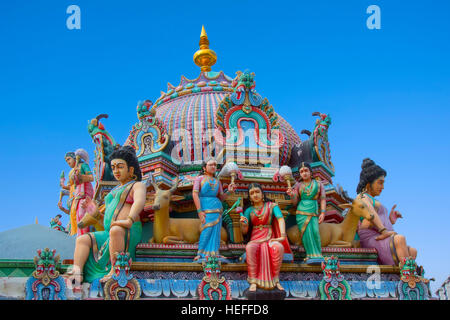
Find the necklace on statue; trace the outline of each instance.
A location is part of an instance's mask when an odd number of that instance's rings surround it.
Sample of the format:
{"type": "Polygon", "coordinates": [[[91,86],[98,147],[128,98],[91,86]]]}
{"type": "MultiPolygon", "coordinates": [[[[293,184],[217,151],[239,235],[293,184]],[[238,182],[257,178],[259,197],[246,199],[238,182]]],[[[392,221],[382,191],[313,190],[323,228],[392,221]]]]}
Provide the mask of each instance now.
{"type": "Polygon", "coordinates": [[[254,205],[254,209],[253,212],[255,216],[259,219],[262,219],[264,211],[265,204],[264,204],[260,207],[262,208],[256,208],[254,205]],[[259,215],[258,213],[259,210],[259,215]]]}
{"type": "Polygon", "coordinates": [[[311,195],[313,188],[314,184],[313,186],[314,179],[312,179],[309,185],[304,188],[304,190],[307,195],[307,196],[311,196],[311,195]]]}
{"type": "Polygon", "coordinates": [[[213,191],[216,187],[218,182],[218,180],[213,177],[208,176],[207,181],[210,186],[210,187],[213,191]],[[214,183],[211,182],[214,181],[214,183]]]}

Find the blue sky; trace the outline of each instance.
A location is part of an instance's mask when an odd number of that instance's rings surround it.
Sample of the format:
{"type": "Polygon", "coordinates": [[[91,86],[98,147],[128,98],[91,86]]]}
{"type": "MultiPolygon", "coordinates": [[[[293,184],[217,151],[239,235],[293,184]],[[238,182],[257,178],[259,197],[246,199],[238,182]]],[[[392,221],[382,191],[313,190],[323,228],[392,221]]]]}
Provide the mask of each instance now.
{"type": "Polygon", "coordinates": [[[94,146],[87,131],[87,121],[101,113],[108,113],[111,117],[103,122],[119,143],[124,142],[132,125],[136,122],[136,102],[147,98],[155,101],[168,82],[177,85],[182,74],[191,79],[198,76],[200,70],[191,59],[197,49],[202,23],[208,33],[211,47],[219,56],[213,71],[223,71],[233,78],[237,70],[249,69],[256,73],[256,88],[297,131],[313,128],[312,111],[330,113],[333,121],[329,134],[333,162],[337,171],[333,180],[354,196],[363,157],[370,157],[388,172],[384,191],[379,199],[389,210],[395,203],[404,216],[395,226],[397,232],[405,235],[408,243],[419,250],[417,262],[425,267],[428,276],[436,278],[432,292],[450,275],[449,233],[450,227],[446,188],[449,178],[449,136],[448,125],[450,99],[449,22],[450,3],[446,1],[279,1],[234,1],[211,3],[201,6],[197,3],[175,1],[103,1],[54,1],[0,2],[0,108],[0,134],[3,144],[0,160],[2,217],[0,232],[34,222],[36,216],[42,225],[59,212],[57,208],[59,173],[69,168],[64,161],[65,152],[83,147],[93,156],[94,146]],[[381,7],[381,30],[369,30],[366,25],[368,6],[373,4],[381,7]],[[81,30],[67,30],[67,6],[77,4],[81,10],[81,30]]]}

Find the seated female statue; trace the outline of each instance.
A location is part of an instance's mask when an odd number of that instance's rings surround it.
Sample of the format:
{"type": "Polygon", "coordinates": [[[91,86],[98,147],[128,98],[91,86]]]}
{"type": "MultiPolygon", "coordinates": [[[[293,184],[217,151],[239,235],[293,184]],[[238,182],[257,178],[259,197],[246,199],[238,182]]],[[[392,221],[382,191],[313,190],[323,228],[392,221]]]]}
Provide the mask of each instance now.
{"type": "Polygon", "coordinates": [[[407,245],[405,237],[396,233],[393,228],[393,224],[395,224],[398,218],[403,218],[399,211],[395,210],[396,205],[393,206],[389,214],[387,210],[375,197],[380,195],[384,187],[385,178],[387,174],[386,171],[377,165],[370,159],[367,158],[363,160],[359,183],[357,187],[358,198],[363,200],[371,211],[373,215],[370,220],[365,219],[361,221],[358,230],[360,242],[362,248],[375,248],[378,253],[378,260],[380,264],[397,266],[402,263],[403,259],[410,256],[415,259],[417,255],[417,250],[407,245]]]}
{"type": "Polygon", "coordinates": [[[250,225],[252,228],[250,240],[246,246],[246,260],[248,267],[248,281],[250,285],[249,291],[256,291],[257,287],[268,290],[274,289],[276,287],[280,290],[284,290],[279,281],[279,275],[284,253],[292,253],[289,246],[286,236],[285,223],[283,215],[280,209],[276,203],[268,201],[265,197],[261,186],[256,183],[250,183],[248,190],[248,194],[251,204],[240,217],[241,229],[244,234],[248,234],[250,225]]]}

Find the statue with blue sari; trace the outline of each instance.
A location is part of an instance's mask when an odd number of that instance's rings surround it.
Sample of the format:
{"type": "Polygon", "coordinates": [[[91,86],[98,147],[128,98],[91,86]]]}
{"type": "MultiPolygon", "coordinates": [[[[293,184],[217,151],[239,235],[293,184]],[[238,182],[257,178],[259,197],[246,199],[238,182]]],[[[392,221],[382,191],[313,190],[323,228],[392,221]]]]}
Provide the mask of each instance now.
{"type": "Polygon", "coordinates": [[[193,189],[193,199],[198,212],[198,216],[201,221],[201,228],[197,255],[193,260],[199,262],[205,262],[207,256],[215,256],[219,257],[219,250],[221,238],[222,215],[223,211],[222,201],[225,200],[230,192],[234,192],[235,185],[232,182],[228,187],[228,192],[224,194],[221,182],[215,176],[217,169],[217,162],[212,157],[202,164],[203,174],[195,179],[193,189]]]}

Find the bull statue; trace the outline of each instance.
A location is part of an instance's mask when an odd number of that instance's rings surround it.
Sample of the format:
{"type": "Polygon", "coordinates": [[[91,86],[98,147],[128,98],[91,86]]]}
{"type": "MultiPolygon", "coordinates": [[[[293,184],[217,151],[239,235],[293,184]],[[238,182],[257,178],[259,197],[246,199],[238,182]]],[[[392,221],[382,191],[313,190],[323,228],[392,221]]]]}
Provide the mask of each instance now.
{"type": "MultiPolygon", "coordinates": [[[[152,182],[155,192],[155,193],[150,196],[153,200],[153,205],[152,207],[154,212],[153,237],[148,241],[151,243],[176,244],[181,244],[185,243],[192,244],[199,242],[201,222],[199,218],[170,218],[169,211],[170,202],[184,199],[184,196],[178,196],[173,194],[177,187],[179,179],[177,176],[172,187],[167,190],[160,189],[158,185],[154,182],[152,182]]],[[[221,234],[221,239],[222,243],[226,243],[228,237],[225,228],[222,227],[221,234]]]]}
{"type": "MultiPolygon", "coordinates": [[[[350,209],[342,222],[338,224],[334,223],[320,223],[319,228],[321,243],[321,247],[350,247],[355,246],[353,243],[357,229],[358,223],[361,217],[372,221],[373,216],[363,201],[359,199],[355,199],[351,204],[343,204],[339,206],[343,209],[350,209]]],[[[288,228],[287,232],[288,238],[291,243],[297,245],[301,245],[302,241],[300,238],[300,232],[297,225],[288,228]]]]}

